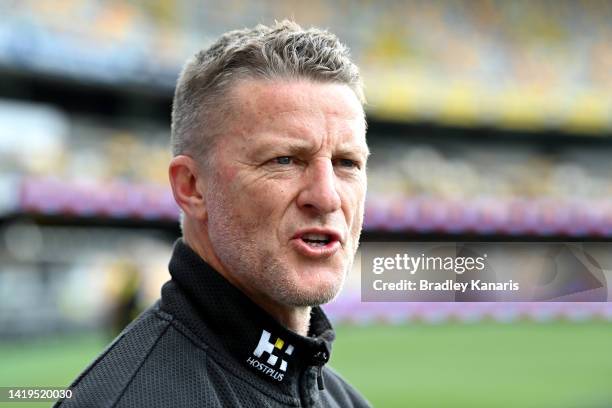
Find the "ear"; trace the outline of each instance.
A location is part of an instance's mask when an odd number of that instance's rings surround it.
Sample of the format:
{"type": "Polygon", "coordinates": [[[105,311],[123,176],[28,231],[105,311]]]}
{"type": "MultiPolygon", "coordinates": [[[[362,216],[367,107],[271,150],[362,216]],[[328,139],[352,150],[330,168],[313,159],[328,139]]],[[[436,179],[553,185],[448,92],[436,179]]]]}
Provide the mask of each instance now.
{"type": "Polygon", "coordinates": [[[207,215],[204,186],[206,185],[205,181],[199,171],[198,165],[193,158],[185,155],[177,155],[171,161],[169,167],[169,178],[175,201],[187,216],[202,221],[206,221],[207,215]]]}

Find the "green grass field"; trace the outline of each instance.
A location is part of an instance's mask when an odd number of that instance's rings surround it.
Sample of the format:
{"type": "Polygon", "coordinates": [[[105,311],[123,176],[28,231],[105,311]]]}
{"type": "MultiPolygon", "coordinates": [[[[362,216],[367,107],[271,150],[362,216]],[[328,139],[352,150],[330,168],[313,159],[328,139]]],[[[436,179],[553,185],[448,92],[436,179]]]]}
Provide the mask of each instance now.
{"type": "MultiPolygon", "coordinates": [[[[562,322],[541,324],[524,322],[511,324],[494,323],[391,326],[340,326],[332,357],[332,365],[369,398],[375,407],[474,407],[596,408],[612,407],[612,324],[603,322],[573,323],[562,322]]],[[[0,344],[0,386],[22,386],[31,385],[66,386],[104,346],[106,340],[99,336],[89,335],[77,337],[40,340],[32,343],[0,344]]],[[[0,403],[0,407],[16,406],[20,408],[47,406],[51,404],[0,403]]]]}

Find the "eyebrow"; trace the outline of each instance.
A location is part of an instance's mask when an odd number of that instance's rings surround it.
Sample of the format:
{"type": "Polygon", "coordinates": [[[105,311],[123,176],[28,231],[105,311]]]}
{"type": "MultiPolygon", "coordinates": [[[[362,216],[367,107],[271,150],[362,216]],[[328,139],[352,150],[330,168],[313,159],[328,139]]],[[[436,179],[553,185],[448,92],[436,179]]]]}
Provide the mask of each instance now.
{"type": "MultiPolygon", "coordinates": [[[[282,139],[280,143],[267,138],[259,142],[252,154],[256,156],[267,152],[282,149],[287,151],[291,154],[312,154],[314,151],[313,147],[310,142],[297,137],[285,136],[280,136],[282,139]]],[[[336,150],[336,155],[352,155],[354,154],[362,156],[366,160],[371,153],[367,145],[356,144],[352,143],[343,143],[336,150]]]]}
{"type": "Polygon", "coordinates": [[[346,143],[341,145],[336,150],[337,154],[346,155],[355,154],[362,155],[364,159],[367,159],[371,153],[366,143],[365,145],[358,144],[346,143]]]}
{"type": "Polygon", "coordinates": [[[254,143],[255,147],[251,154],[256,156],[277,150],[287,150],[291,153],[311,152],[312,148],[306,141],[291,137],[281,136],[279,141],[279,135],[274,138],[263,136],[262,139],[254,143]]]}

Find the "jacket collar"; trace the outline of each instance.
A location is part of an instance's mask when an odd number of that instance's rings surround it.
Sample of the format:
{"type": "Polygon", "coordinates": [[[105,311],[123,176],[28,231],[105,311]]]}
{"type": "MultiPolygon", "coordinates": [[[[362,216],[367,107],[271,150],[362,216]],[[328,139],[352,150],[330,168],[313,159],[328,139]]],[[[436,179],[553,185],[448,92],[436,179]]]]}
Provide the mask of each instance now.
{"type": "Polygon", "coordinates": [[[319,381],[322,366],[329,360],[332,343],[335,337],[331,324],[320,307],[313,307],[308,337],[302,336],[284,327],[210,266],[181,239],[175,243],[169,267],[172,280],[166,284],[162,290],[162,304],[171,305],[176,303],[178,293],[183,293],[198,315],[184,314],[183,319],[191,320],[186,324],[197,332],[203,333],[201,329],[219,339],[221,347],[245,368],[268,381],[283,388],[295,389],[302,371],[314,366],[319,368],[319,381]]]}

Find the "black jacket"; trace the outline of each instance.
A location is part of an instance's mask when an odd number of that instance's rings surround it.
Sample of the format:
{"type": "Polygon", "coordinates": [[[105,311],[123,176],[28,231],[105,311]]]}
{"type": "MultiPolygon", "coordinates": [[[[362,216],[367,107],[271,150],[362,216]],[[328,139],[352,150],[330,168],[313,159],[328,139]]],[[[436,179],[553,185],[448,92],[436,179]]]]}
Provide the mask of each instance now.
{"type": "Polygon", "coordinates": [[[308,338],[301,336],[283,327],[208,265],[180,239],[175,245],[169,268],[172,279],[163,286],[161,299],[129,325],[72,384],[73,398],[58,402],[55,407],[285,407],[369,407],[368,402],[325,364],[329,358],[334,332],[321,308],[313,308],[308,338]]]}

